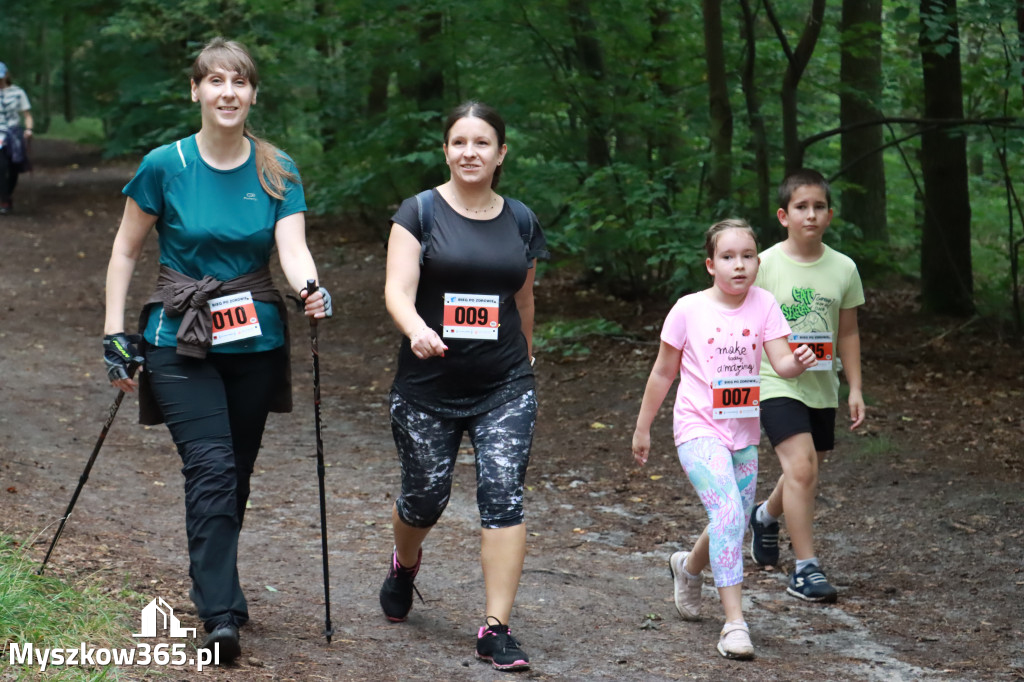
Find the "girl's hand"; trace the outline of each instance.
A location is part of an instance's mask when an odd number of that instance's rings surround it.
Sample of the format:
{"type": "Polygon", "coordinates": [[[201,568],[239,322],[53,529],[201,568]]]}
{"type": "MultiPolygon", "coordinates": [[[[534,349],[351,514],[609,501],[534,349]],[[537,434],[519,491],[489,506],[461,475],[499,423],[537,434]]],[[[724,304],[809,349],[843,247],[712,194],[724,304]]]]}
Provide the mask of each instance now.
{"type": "Polygon", "coordinates": [[[813,351],[804,343],[793,351],[794,357],[804,370],[805,370],[818,364],[817,359],[813,351]]]}
{"type": "Polygon", "coordinates": [[[424,359],[435,356],[439,356],[444,357],[444,353],[448,348],[443,342],[437,333],[429,327],[424,327],[410,337],[410,344],[413,354],[420,359],[424,359]]]}
{"type": "Polygon", "coordinates": [[[649,430],[642,430],[638,428],[634,433],[632,441],[632,451],[634,459],[640,466],[645,465],[648,459],[650,448],[650,434],[649,430]]]}

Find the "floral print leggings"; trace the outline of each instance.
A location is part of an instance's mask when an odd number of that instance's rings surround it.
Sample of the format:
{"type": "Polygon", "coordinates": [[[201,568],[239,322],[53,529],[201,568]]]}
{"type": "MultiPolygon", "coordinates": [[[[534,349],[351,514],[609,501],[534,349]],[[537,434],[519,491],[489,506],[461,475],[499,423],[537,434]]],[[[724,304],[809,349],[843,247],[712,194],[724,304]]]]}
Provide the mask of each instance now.
{"type": "Polygon", "coordinates": [[[683,443],[677,447],[678,459],[702,501],[709,518],[710,560],[716,587],[726,587],[742,583],[743,579],[742,543],[750,515],[754,505],[757,474],[757,445],[752,445],[732,452],[716,437],[700,437],[683,443]]]}

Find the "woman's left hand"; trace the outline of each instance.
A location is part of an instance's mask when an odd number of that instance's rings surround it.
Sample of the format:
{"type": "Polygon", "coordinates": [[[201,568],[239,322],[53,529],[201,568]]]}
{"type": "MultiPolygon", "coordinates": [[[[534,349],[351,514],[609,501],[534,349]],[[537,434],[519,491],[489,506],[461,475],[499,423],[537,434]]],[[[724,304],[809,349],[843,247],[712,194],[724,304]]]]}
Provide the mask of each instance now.
{"type": "Polygon", "coordinates": [[[305,288],[300,293],[304,300],[304,315],[318,319],[329,318],[333,315],[332,299],[329,293],[325,287],[321,286],[310,295],[305,288]]]}

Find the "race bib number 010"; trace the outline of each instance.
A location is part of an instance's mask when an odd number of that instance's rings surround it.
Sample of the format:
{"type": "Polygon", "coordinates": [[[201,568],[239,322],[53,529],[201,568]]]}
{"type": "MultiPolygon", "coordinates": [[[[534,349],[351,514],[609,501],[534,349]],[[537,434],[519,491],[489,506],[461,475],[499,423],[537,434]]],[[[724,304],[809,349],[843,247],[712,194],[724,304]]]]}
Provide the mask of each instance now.
{"type": "Polygon", "coordinates": [[[262,335],[251,292],[242,292],[213,299],[209,301],[213,325],[213,329],[211,345],[217,345],[262,335]]]}
{"type": "Polygon", "coordinates": [[[805,344],[813,351],[818,363],[813,367],[808,368],[807,371],[822,371],[831,370],[833,365],[833,340],[831,332],[812,332],[808,333],[792,333],[788,340],[791,351],[795,351],[800,345],[805,344]]]}
{"type": "Polygon", "coordinates": [[[443,325],[443,338],[451,338],[482,340],[497,340],[499,324],[499,296],[445,293],[444,298],[443,325]]]}
{"type": "Polygon", "coordinates": [[[725,419],[755,417],[759,417],[760,376],[745,376],[741,377],[715,378],[712,382],[713,398],[713,406],[712,413],[713,419],[725,419]]]}

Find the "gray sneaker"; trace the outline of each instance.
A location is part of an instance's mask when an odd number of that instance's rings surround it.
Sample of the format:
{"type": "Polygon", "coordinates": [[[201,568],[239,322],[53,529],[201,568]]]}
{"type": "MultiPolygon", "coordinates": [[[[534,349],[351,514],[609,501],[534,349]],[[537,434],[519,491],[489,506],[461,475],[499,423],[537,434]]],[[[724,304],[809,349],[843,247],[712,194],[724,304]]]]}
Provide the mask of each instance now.
{"type": "Polygon", "coordinates": [[[670,570],[674,583],[674,599],[676,607],[683,620],[692,621],[700,620],[701,593],[704,579],[699,575],[693,578],[687,577],[683,567],[689,552],[680,551],[671,555],[669,562],[670,570]]]}

